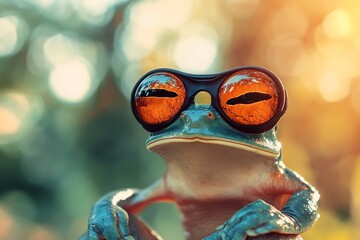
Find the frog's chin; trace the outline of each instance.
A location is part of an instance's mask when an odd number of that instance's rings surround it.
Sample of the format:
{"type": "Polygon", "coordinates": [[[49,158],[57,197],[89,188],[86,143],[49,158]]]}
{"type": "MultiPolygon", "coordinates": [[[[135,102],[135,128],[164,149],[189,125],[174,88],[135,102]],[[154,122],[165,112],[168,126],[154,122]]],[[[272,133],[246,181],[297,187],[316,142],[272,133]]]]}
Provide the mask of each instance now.
{"type": "Polygon", "coordinates": [[[146,146],[148,150],[157,152],[157,150],[176,143],[178,144],[181,143],[189,144],[187,143],[197,143],[208,144],[210,148],[212,146],[210,145],[224,146],[225,148],[229,148],[236,149],[257,155],[260,155],[265,157],[276,158],[279,156],[279,151],[271,150],[248,144],[234,141],[227,139],[211,137],[197,136],[188,137],[180,136],[175,137],[167,138],[162,138],[148,142],[146,146]]]}

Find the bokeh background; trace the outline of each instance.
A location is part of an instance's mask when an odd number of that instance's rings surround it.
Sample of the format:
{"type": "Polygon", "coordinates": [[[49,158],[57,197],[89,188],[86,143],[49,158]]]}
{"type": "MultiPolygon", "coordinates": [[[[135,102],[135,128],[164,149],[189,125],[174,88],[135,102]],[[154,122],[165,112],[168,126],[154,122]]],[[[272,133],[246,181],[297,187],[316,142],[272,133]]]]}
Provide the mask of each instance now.
{"type": "MultiPolygon", "coordinates": [[[[319,190],[322,196],[321,217],[316,226],[302,235],[306,239],[360,239],[360,88],[360,2],[355,0],[304,1],[226,0],[101,0],[0,0],[0,239],[44,240],[77,239],[85,230],[91,206],[102,195],[112,190],[130,187],[143,188],[161,176],[165,169],[163,161],[156,155],[145,150],[144,144],[147,134],[134,119],[130,110],[129,97],[133,85],[142,74],[154,68],[169,67],[195,73],[206,73],[220,71],[240,65],[260,65],[273,70],[283,81],[289,93],[289,108],[279,125],[279,138],[283,144],[285,164],[299,172],[319,190]]],[[[174,206],[156,204],[141,215],[167,239],[182,239],[179,216],[174,206]]]]}

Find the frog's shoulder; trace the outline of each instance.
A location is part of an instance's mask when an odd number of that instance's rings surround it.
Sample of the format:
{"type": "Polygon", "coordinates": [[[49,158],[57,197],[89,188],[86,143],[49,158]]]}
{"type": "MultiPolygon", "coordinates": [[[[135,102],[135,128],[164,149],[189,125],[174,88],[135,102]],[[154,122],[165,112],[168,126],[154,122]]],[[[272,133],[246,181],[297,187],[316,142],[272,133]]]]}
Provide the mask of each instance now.
{"type": "Polygon", "coordinates": [[[278,160],[268,171],[264,171],[261,173],[257,173],[259,177],[255,177],[251,180],[252,184],[249,186],[248,190],[256,195],[261,198],[261,196],[271,196],[290,195],[307,187],[304,179],[297,173],[291,169],[285,166],[285,164],[278,160]]]}

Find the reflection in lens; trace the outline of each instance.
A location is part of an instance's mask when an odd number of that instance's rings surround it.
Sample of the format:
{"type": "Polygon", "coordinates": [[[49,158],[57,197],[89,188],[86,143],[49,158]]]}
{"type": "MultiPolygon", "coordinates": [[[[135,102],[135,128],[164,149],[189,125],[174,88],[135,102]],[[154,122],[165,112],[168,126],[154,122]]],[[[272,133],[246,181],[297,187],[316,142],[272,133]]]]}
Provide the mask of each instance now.
{"type": "Polygon", "coordinates": [[[273,118],[277,111],[278,105],[278,92],[277,87],[271,78],[262,72],[253,70],[244,70],[234,74],[224,81],[219,90],[219,99],[220,105],[223,111],[229,119],[239,124],[251,126],[263,124],[273,118]]]}
{"type": "Polygon", "coordinates": [[[136,110],[140,117],[145,123],[150,124],[156,125],[161,124],[172,119],[180,110],[184,102],[186,93],[185,87],[181,80],[175,76],[171,74],[167,73],[158,73],[149,76],[143,80],[136,90],[135,95],[135,104],[136,110]]]}

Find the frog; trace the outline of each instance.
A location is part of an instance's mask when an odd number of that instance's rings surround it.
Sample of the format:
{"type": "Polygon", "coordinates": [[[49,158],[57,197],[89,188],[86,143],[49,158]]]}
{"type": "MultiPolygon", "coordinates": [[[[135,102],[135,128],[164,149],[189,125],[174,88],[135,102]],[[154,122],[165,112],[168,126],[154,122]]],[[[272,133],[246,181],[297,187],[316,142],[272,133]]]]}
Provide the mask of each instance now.
{"type": "Polygon", "coordinates": [[[82,239],[132,240],[137,239],[163,239],[136,215],[151,204],[159,202],[168,202],[176,204],[180,212],[185,238],[189,240],[203,239],[208,240],[283,239],[302,239],[301,234],[313,226],[319,217],[320,194],[315,188],[296,172],[286,167],[282,159],[282,145],[277,139],[277,123],[287,110],[287,93],[280,79],[268,69],[257,66],[240,66],[219,73],[207,74],[192,74],[168,68],[155,69],[147,73],[137,82],[132,93],[132,110],[137,121],[150,133],[145,148],[158,154],[165,162],[167,167],[163,176],[145,189],[124,189],[108,193],[94,204],[88,222],[88,231],[82,239]],[[199,92],[207,92],[212,100],[205,104],[197,103],[194,99],[199,92]]]}

